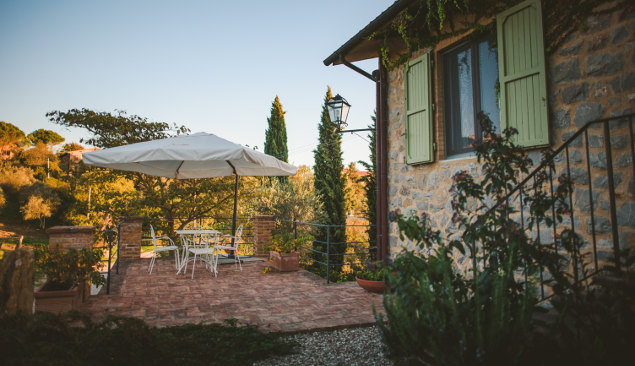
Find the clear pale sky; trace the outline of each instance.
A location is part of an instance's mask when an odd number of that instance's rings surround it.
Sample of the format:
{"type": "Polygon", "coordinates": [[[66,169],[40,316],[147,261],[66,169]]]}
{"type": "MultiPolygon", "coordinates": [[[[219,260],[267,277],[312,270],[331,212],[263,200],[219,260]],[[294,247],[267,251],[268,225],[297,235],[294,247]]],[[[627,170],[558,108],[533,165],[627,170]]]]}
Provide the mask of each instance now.
{"type": "MultiPolygon", "coordinates": [[[[77,142],[85,134],[80,130],[69,130],[49,122],[45,116],[48,111],[81,108],[112,112],[116,109],[145,117],[152,121],[174,122],[188,127],[193,132],[211,132],[235,142],[263,149],[265,131],[273,99],[278,95],[284,108],[288,136],[289,162],[313,166],[313,150],[317,143],[317,129],[327,85],[347,99],[352,106],[349,116],[349,128],[366,128],[375,107],[374,83],[345,66],[325,67],[322,61],[390,5],[393,0],[287,1],[116,1],[62,1],[0,0],[0,120],[15,124],[27,134],[38,128],[54,130],[66,138],[66,142],[77,142]]],[[[344,162],[368,160],[366,133],[361,133],[362,137],[345,133],[343,139],[344,162]]],[[[369,72],[377,68],[377,59],[356,64],[369,72]]]]}

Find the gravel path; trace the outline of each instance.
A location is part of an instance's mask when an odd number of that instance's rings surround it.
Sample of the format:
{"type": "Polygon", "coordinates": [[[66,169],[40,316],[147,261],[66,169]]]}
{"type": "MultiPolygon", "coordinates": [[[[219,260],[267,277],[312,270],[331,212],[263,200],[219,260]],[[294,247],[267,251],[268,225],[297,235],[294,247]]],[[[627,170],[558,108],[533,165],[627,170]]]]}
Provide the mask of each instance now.
{"type": "Polygon", "coordinates": [[[393,365],[383,354],[383,346],[381,342],[379,332],[375,326],[370,327],[352,328],[324,331],[319,331],[308,333],[302,333],[286,335],[282,339],[294,341],[300,344],[299,353],[283,356],[273,357],[253,364],[254,366],[287,365],[393,365]]]}

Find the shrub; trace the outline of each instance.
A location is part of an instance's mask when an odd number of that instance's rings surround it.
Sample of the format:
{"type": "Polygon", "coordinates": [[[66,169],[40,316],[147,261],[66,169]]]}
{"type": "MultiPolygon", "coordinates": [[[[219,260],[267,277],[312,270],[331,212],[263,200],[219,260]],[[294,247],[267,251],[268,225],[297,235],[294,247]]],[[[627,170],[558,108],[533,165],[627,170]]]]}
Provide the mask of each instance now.
{"type": "Polygon", "coordinates": [[[101,249],[97,248],[92,249],[82,248],[81,250],[71,249],[66,251],[62,251],[57,248],[52,249],[43,246],[35,248],[35,264],[38,270],[46,276],[50,283],[46,290],[65,290],[81,282],[90,280],[96,286],[103,285],[106,281],[101,275],[97,267],[100,263],[103,253],[101,249]]]}
{"type": "MultiPolygon", "coordinates": [[[[483,178],[478,182],[466,171],[455,173],[451,190],[453,214],[452,220],[459,233],[444,239],[439,230],[433,230],[427,215],[405,217],[398,213],[392,215],[398,222],[401,239],[407,238],[416,243],[416,249],[406,250],[396,257],[388,277],[389,288],[395,296],[384,297],[387,324],[379,317],[378,325],[389,351],[389,357],[399,364],[428,364],[433,365],[518,364],[526,354],[526,344],[530,343],[530,323],[535,302],[535,280],[540,267],[557,268],[559,257],[542,246],[535,245],[522,226],[512,219],[517,212],[513,204],[504,203],[494,207],[520,180],[520,175],[528,173],[531,162],[524,151],[513,143],[514,129],[508,129],[497,135],[486,115],[480,115],[484,138],[474,144],[477,158],[482,165],[483,178]]],[[[564,199],[570,191],[570,182],[564,178],[554,196],[547,195],[541,188],[546,177],[538,177],[533,188],[524,191],[524,204],[530,206],[531,214],[524,224],[530,228],[540,222],[550,226],[568,210],[564,199]],[[553,205],[559,207],[558,214],[553,217],[545,217],[545,211],[553,205]]]]}
{"type": "Polygon", "coordinates": [[[150,326],[140,319],[110,316],[104,321],[94,322],[86,315],[76,312],[58,315],[39,311],[32,317],[0,317],[0,351],[3,365],[175,365],[248,365],[272,355],[281,355],[291,353],[296,344],[283,342],[277,335],[265,334],[252,325],[238,325],[235,320],[229,320],[224,324],[197,325],[191,324],[158,328],[150,326]]]}

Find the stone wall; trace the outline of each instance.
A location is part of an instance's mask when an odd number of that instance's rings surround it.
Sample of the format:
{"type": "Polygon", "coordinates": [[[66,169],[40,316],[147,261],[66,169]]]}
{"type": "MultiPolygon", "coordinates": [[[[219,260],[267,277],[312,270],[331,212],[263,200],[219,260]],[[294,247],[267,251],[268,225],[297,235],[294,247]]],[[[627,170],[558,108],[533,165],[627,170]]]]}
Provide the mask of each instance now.
{"type": "MultiPolygon", "coordinates": [[[[557,148],[588,121],[630,113],[635,101],[635,54],[632,49],[635,36],[635,14],[616,13],[590,18],[588,29],[574,34],[557,50],[546,57],[550,119],[551,147],[557,148]]],[[[444,150],[441,54],[439,51],[460,40],[455,38],[441,42],[433,51],[433,100],[436,106],[433,119],[435,140],[437,144],[434,164],[408,165],[405,160],[404,67],[397,68],[389,73],[388,104],[388,211],[399,209],[403,214],[427,212],[431,217],[433,225],[447,234],[457,231],[451,220],[450,194],[451,178],[458,171],[465,170],[476,177],[482,173],[475,157],[446,159],[444,150]]],[[[628,124],[621,122],[611,123],[611,142],[615,172],[617,207],[621,244],[635,243],[635,213],[633,173],[628,124]]],[[[589,139],[590,159],[594,208],[600,248],[613,246],[609,240],[610,224],[608,213],[608,200],[605,146],[601,134],[603,129],[591,129],[589,139]]],[[[585,141],[579,140],[569,152],[571,171],[575,183],[574,204],[577,208],[575,224],[577,230],[584,234],[590,233],[589,179],[586,175],[586,158],[585,141]]],[[[389,234],[390,253],[394,256],[404,247],[412,248],[412,243],[400,241],[396,223],[390,223],[389,234]]],[[[528,153],[535,163],[540,161],[541,151],[533,150],[528,153]]],[[[557,161],[559,171],[566,167],[565,159],[561,155],[557,161]]],[[[412,57],[421,56],[420,51],[412,57]]]]}

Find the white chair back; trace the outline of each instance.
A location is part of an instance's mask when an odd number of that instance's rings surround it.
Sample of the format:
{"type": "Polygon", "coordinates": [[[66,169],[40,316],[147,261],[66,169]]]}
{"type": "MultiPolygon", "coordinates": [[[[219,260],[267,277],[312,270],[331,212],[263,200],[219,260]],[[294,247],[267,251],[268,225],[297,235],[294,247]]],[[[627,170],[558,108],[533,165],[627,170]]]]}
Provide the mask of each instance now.
{"type": "Polygon", "coordinates": [[[153,245],[155,250],[156,250],[157,246],[156,239],[156,235],[153,227],[150,223],[150,231],[153,245]]]}
{"type": "Polygon", "coordinates": [[[237,249],[238,249],[238,244],[240,243],[242,235],[243,229],[243,225],[241,224],[237,229],[233,246],[237,249]]]}

